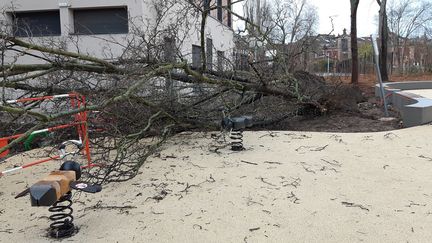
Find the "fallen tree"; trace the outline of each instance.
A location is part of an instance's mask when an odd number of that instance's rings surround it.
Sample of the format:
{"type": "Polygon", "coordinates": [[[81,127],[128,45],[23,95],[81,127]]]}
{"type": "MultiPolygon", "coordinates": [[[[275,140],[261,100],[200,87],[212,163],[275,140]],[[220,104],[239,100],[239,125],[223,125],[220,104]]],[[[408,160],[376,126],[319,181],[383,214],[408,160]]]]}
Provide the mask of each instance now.
{"type": "MultiPolygon", "coordinates": [[[[123,56],[114,60],[108,60],[60,48],[61,44],[50,42],[46,44],[37,43],[31,39],[19,39],[1,31],[0,35],[2,59],[12,56],[12,61],[3,61],[0,66],[2,97],[3,102],[0,106],[3,124],[9,131],[24,132],[23,136],[0,148],[0,153],[17,145],[23,141],[35,130],[59,123],[78,113],[85,111],[91,112],[89,127],[95,131],[90,133],[94,163],[101,165],[90,172],[90,178],[100,183],[127,180],[135,176],[148,157],[168,138],[174,134],[184,131],[197,130],[201,131],[218,130],[223,111],[230,115],[254,114],[257,125],[264,128],[296,115],[309,116],[319,116],[340,108],[338,103],[332,102],[332,97],[339,92],[339,86],[326,83],[323,79],[304,72],[289,73],[282,67],[290,63],[278,63],[278,68],[274,69],[267,63],[249,63],[253,67],[252,72],[236,71],[215,71],[205,68],[195,69],[178,53],[179,58],[168,61],[155,57],[149,58],[148,53],[156,53],[155,50],[144,52],[143,56],[135,55],[142,52],[142,45],[136,45],[136,39],[121,45],[126,46],[123,56]],[[29,97],[67,93],[78,92],[87,96],[87,105],[78,109],[53,109],[66,105],[60,102],[49,108],[35,110],[39,103],[33,102],[25,106],[11,106],[4,102],[9,95],[29,97]],[[39,60],[39,64],[22,64],[17,61],[21,56],[30,56],[39,60]],[[18,126],[24,121],[28,126],[18,126]]],[[[147,39],[148,34],[134,33],[134,36],[142,36],[147,39]]]]}

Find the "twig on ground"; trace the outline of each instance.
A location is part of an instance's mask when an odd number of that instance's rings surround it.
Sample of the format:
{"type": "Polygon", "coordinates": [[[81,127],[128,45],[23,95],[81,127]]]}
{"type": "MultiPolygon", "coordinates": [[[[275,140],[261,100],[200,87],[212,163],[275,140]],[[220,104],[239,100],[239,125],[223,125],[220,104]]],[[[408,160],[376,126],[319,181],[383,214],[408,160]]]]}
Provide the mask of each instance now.
{"type": "Polygon", "coordinates": [[[214,145],[210,146],[209,151],[212,152],[219,154],[222,153],[218,151],[221,149],[223,149],[229,146],[231,144],[224,144],[226,145],[216,146],[214,145]]]}
{"type": "Polygon", "coordinates": [[[316,174],[316,172],[308,167],[307,168],[304,164],[306,163],[302,162],[302,166],[306,172],[312,173],[316,174]]]}
{"type": "Polygon", "coordinates": [[[193,225],[193,229],[199,228],[198,229],[202,230],[203,228],[201,225],[195,224],[193,225]]]}
{"type": "Polygon", "coordinates": [[[259,202],[253,201],[251,197],[249,196],[247,199],[247,206],[251,206],[252,205],[257,204],[261,206],[263,206],[265,205],[259,202]]]}
{"type": "MultiPolygon", "coordinates": [[[[177,199],[179,200],[183,198],[182,192],[183,194],[184,192],[186,196],[187,195],[189,191],[190,188],[195,187],[200,187],[202,184],[207,183],[213,183],[217,181],[212,177],[212,174],[210,174],[209,178],[204,181],[197,184],[192,184],[186,183],[186,188],[180,191],[179,190],[180,197],[177,199]]],[[[185,183],[181,183],[177,182],[180,184],[184,184],[185,183]]]]}
{"type": "Polygon", "coordinates": [[[188,162],[188,164],[192,164],[191,165],[200,169],[204,169],[207,168],[193,163],[192,162],[188,162]]]}
{"type": "Polygon", "coordinates": [[[341,204],[347,207],[357,207],[361,209],[366,211],[370,211],[369,209],[364,206],[360,204],[356,204],[351,202],[348,202],[344,201],[340,203],[343,203],[341,204]]]}
{"type": "Polygon", "coordinates": [[[335,172],[335,173],[339,173],[339,171],[338,171],[334,168],[330,168],[326,166],[324,166],[319,170],[322,171],[331,170],[335,172]]]}
{"type": "Polygon", "coordinates": [[[390,132],[390,133],[385,134],[384,137],[384,138],[389,139],[391,140],[395,138],[399,138],[399,136],[395,134],[390,132]]]}
{"type": "Polygon", "coordinates": [[[329,145],[328,144],[326,145],[321,147],[317,147],[313,149],[309,150],[312,151],[321,151],[326,149],[329,145]]]}
{"type": "Polygon", "coordinates": [[[152,199],[158,202],[164,199],[168,194],[168,192],[164,190],[161,190],[159,194],[152,197],[148,197],[145,201],[150,200],[148,199],[152,199]]]}
{"type": "Polygon", "coordinates": [[[294,150],[298,152],[303,149],[307,149],[312,152],[317,152],[325,150],[329,145],[328,144],[326,145],[321,147],[317,146],[301,146],[294,150]]]}
{"type": "Polygon", "coordinates": [[[289,134],[284,134],[288,136],[289,136],[293,139],[308,139],[313,137],[302,134],[288,133],[289,134]]]}
{"type": "Polygon", "coordinates": [[[337,135],[333,135],[329,137],[332,138],[336,141],[340,143],[346,144],[348,143],[344,142],[342,138],[340,137],[342,136],[337,135]]]}
{"type": "Polygon", "coordinates": [[[256,178],[259,179],[264,183],[268,185],[276,187],[277,186],[269,182],[265,181],[265,179],[261,177],[256,178]]]}
{"type": "Polygon", "coordinates": [[[101,206],[100,203],[97,203],[96,205],[88,207],[85,208],[84,211],[88,210],[86,209],[93,210],[103,209],[112,210],[122,210],[120,211],[127,209],[134,209],[138,207],[129,205],[123,206],[101,206]]]}
{"type": "Polygon", "coordinates": [[[282,163],[280,162],[264,161],[263,163],[270,164],[275,164],[282,165],[282,163]]]}
{"type": "Polygon", "coordinates": [[[410,204],[405,207],[419,206],[425,207],[427,204],[422,204],[416,203],[412,201],[410,201],[410,204]]]}
{"type": "Polygon", "coordinates": [[[299,202],[297,201],[301,200],[291,191],[289,195],[287,197],[288,199],[292,199],[290,200],[295,204],[299,204],[299,202]]]}
{"type": "Polygon", "coordinates": [[[338,162],[340,161],[332,160],[332,162],[328,161],[324,159],[321,159],[322,161],[329,164],[333,166],[341,167],[342,165],[342,163],[338,162]]]}
{"type": "Polygon", "coordinates": [[[300,186],[301,179],[299,178],[293,178],[294,180],[290,182],[291,181],[283,181],[281,182],[283,187],[290,186],[292,186],[296,188],[299,186],[300,186]]]}
{"type": "Polygon", "coordinates": [[[268,132],[270,133],[261,136],[258,138],[262,138],[266,136],[275,137],[277,137],[277,133],[272,132],[268,132]]]}
{"type": "Polygon", "coordinates": [[[152,206],[151,209],[151,213],[157,215],[161,215],[165,213],[162,212],[155,212],[152,206]]]}
{"type": "Polygon", "coordinates": [[[422,155],[417,156],[420,158],[427,159],[428,161],[432,161],[432,158],[430,157],[429,157],[422,155]]]}
{"type": "Polygon", "coordinates": [[[259,165],[256,163],[243,160],[240,161],[240,162],[253,165],[259,165]]]}

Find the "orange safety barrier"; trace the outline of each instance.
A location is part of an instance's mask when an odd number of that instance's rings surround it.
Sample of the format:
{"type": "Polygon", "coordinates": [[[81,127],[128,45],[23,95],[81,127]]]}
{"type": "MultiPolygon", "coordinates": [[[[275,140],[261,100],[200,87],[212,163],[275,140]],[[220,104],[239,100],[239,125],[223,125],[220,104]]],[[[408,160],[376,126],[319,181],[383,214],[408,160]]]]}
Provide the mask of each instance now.
{"type": "MultiPolygon", "coordinates": [[[[74,122],[69,124],[65,124],[36,131],[31,134],[35,134],[45,132],[52,132],[56,130],[65,129],[71,127],[76,127],[77,133],[84,146],[83,151],[86,157],[88,163],[86,167],[92,167],[90,151],[88,132],[87,121],[87,113],[85,110],[74,115],[74,122]]],[[[29,102],[34,101],[38,101],[51,100],[63,98],[70,98],[70,104],[72,109],[78,109],[86,107],[86,101],[85,96],[81,95],[77,93],[70,93],[66,94],[49,96],[26,98],[6,101],[6,104],[12,104],[29,102]]],[[[24,134],[17,134],[11,136],[0,138],[0,148],[7,146],[10,140],[19,138],[24,134]]],[[[35,163],[31,163],[23,167],[24,168],[46,162],[51,160],[58,159],[58,156],[50,158],[41,160],[35,163]]],[[[0,154],[0,158],[6,157],[10,152],[10,150],[6,150],[0,154]]]]}

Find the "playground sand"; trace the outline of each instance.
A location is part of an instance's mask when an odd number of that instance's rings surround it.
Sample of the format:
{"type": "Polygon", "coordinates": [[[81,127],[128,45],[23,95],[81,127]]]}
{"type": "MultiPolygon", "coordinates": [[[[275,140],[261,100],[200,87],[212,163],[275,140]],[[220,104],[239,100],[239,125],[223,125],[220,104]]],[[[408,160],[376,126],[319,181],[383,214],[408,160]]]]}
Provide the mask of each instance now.
{"type": "MultiPolygon", "coordinates": [[[[65,241],[78,242],[360,242],[429,242],[432,237],[432,141],[430,137],[432,126],[424,126],[389,132],[348,134],[295,132],[246,132],[244,136],[246,151],[234,152],[225,147],[215,154],[210,133],[180,134],[167,143],[160,153],[149,159],[137,177],[127,182],[110,184],[99,194],[75,194],[74,210],[75,222],[80,232],[65,241]]],[[[47,242],[46,229],[49,223],[47,208],[32,208],[28,198],[13,199],[16,194],[58,165],[54,162],[0,178],[0,242],[47,242]]],[[[0,169],[27,161],[29,156],[34,155],[39,151],[32,151],[12,158],[6,163],[0,164],[0,169]]]]}

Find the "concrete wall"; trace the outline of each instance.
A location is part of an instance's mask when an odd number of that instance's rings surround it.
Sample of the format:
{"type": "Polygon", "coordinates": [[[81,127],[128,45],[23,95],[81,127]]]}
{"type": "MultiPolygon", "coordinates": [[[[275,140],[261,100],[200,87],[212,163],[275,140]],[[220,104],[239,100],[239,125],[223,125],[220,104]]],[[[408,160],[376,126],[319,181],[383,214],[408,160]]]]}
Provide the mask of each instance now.
{"type": "MultiPolygon", "coordinates": [[[[428,89],[432,89],[432,81],[408,81],[406,82],[402,82],[384,83],[383,86],[385,91],[386,97],[389,96],[391,97],[390,102],[401,114],[403,121],[405,127],[409,127],[426,124],[432,122],[432,99],[426,98],[416,94],[410,93],[409,90],[428,89]]],[[[380,86],[376,84],[375,89],[375,93],[376,97],[380,97],[380,86]]]]}
{"type": "MultiPolygon", "coordinates": [[[[388,92],[395,92],[405,90],[427,89],[432,89],[432,81],[408,81],[404,82],[398,82],[384,83],[385,90],[388,92]]],[[[375,90],[375,95],[378,96],[380,95],[379,86],[380,85],[376,85],[375,90]]]]}
{"type": "MultiPolygon", "coordinates": [[[[51,37],[32,37],[30,41],[41,44],[57,43],[59,45],[64,46],[66,50],[76,51],[101,58],[108,59],[116,59],[124,54],[126,43],[136,38],[132,32],[132,28],[141,29],[144,34],[146,30],[151,28],[155,21],[156,17],[156,12],[154,8],[154,4],[158,5],[158,0],[49,0],[40,1],[34,0],[0,0],[0,7],[10,12],[15,11],[60,10],[61,28],[61,36],[51,37]],[[73,9],[88,8],[118,7],[120,6],[127,6],[130,20],[129,34],[91,35],[74,35],[73,24],[73,9]]],[[[178,43],[181,54],[185,59],[191,61],[192,45],[200,45],[200,16],[192,6],[184,1],[173,1],[174,2],[181,2],[172,7],[166,17],[162,22],[165,27],[173,25],[179,26],[178,32],[182,41],[178,43]],[[188,14],[186,23],[177,23],[181,14],[188,14]],[[186,6],[189,10],[184,10],[186,6]]],[[[207,22],[206,33],[206,37],[211,38],[214,46],[213,57],[213,63],[216,63],[216,51],[224,51],[229,59],[234,48],[234,33],[232,29],[220,22],[215,17],[209,16],[207,22]]],[[[42,61],[28,56],[22,57],[16,56],[9,56],[8,62],[14,61],[14,57],[18,58],[18,63],[36,63],[42,61]]],[[[8,19],[8,16],[0,16],[1,20],[8,19]]]]}

